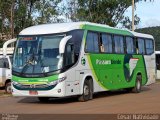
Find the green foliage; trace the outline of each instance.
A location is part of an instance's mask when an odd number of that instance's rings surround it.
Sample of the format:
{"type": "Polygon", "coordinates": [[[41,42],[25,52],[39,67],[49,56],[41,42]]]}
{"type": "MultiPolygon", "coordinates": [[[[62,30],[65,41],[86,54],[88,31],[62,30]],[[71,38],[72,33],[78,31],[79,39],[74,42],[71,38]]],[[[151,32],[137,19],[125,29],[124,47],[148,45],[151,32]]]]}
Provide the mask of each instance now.
{"type": "MultiPolygon", "coordinates": [[[[132,5],[132,0],[71,0],[67,2],[67,6],[66,9],[67,9],[65,14],[67,14],[66,16],[73,21],[87,21],[97,23],[106,24],[115,27],[118,23],[122,22],[125,27],[130,28],[131,20],[127,17],[124,16],[124,13],[128,7],[132,5]]],[[[138,24],[140,20],[140,19],[136,14],[135,23],[138,24]]],[[[140,1],[144,1],[142,0],[135,0],[135,4],[136,3],[140,1]]]]}
{"type": "Polygon", "coordinates": [[[48,23],[57,22],[57,16],[59,15],[59,11],[56,9],[58,6],[58,4],[62,1],[60,0],[39,0],[41,1],[37,1],[35,4],[35,12],[40,15],[35,21],[35,25],[36,24],[48,23]]]}
{"type": "MultiPolygon", "coordinates": [[[[70,20],[71,19],[73,21],[87,21],[97,23],[106,24],[114,27],[115,26],[125,18],[124,13],[128,7],[132,5],[132,1],[130,0],[73,0],[75,1],[71,0],[68,3],[68,11],[67,11],[70,20]]],[[[137,1],[136,1],[134,2],[139,2],[137,1]]]]}
{"type": "MultiPolygon", "coordinates": [[[[128,28],[130,31],[132,28],[132,22],[128,16],[124,18],[121,22],[121,23],[124,28],[128,28]]],[[[140,19],[136,14],[135,16],[134,19],[135,17],[134,24],[134,25],[138,25],[140,21],[140,19]]]]}
{"type": "Polygon", "coordinates": [[[111,26],[116,26],[124,17],[124,13],[127,8],[132,4],[131,0],[121,0],[123,1],[117,0],[77,0],[77,7],[75,17],[76,15],[77,21],[88,21],[97,23],[106,24],[107,24],[111,26]]]}
{"type": "Polygon", "coordinates": [[[3,46],[4,41],[0,40],[0,48],[4,47],[3,46]]]}
{"type": "Polygon", "coordinates": [[[57,22],[58,20],[57,16],[61,15],[60,14],[58,7],[59,7],[58,4],[63,0],[0,0],[0,33],[11,34],[11,26],[12,24],[11,19],[13,19],[14,31],[15,35],[16,35],[23,29],[30,26],[37,24],[48,23],[57,22]],[[13,15],[10,13],[13,12],[13,15]]]}
{"type": "Polygon", "coordinates": [[[160,51],[160,26],[156,26],[158,27],[151,27],[134,30],[137,32],[148,34],[150,34],[154,37],[155,41],[156,49],[158,51],[160,51]]]}
{"type": "MultiPolygon", "coordinates": [[[[8,38],[15,36],[23,29],[30,26],[38,24],[48,23],[59,22],[63,22],[65,18],[61,19],[58,17],[62,15],[65,16],[73,21],[88,21],[98,23],[107,24],[111,26],[115,26],[119,23],[122,22],[124,26],[129,28],[131,23],[131,20],[127,17],[124,16],[124,13],[128,7],[132,5],[132,1],[130,0],[0,0],[0,33],[2,33],[9,37],[8,38]],[[61,4],[63,1],[64,5],[61,4]]],[[[139,19],[137,16],[135,22],[137,19],[137,24],[139,23],[139,19]]],[[[141,1],[143,0],[135,0],[135,3],[141,1]]],[[[152,0],[147,0],[150,1],[154,1],[152,0]]]]}

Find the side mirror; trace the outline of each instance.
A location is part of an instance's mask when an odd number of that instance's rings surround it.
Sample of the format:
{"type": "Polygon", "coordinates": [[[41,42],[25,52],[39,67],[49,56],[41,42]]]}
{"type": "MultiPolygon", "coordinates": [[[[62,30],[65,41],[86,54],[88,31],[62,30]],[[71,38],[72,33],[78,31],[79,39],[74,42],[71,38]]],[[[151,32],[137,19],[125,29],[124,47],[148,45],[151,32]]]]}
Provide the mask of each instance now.
{"type": "Polygon", "coordinates": [[[72,36],[70,35],[65,37],[61,40],[59,47],[59,53],[62,54],[64,53],[66,44],[68,43],[66,42],[72,38],[72,36]]]}

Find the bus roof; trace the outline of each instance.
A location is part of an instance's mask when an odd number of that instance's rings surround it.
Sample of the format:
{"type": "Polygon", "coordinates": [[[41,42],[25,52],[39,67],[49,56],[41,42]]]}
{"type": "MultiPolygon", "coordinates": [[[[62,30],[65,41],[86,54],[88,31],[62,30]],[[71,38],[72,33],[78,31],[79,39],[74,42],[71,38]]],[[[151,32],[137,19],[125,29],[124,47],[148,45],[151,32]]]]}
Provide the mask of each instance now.
{"type": "Polygon", "coordinates": [[[148,38],[153,39],[153,36],[146,34],[139,33],[130,31],[125,29],[124,31],[124,29],[120,29],[108,26],[108,25],[92,23],[88,22],[73,22],[69,23],[62,23],[46,24],[38,25],[30,27],[29,27],[25,29],[20,32],[20,35],[35,35],[50,34],[61,33],[66,32],[77,29],[85,29],[90,28],[91,31],[93,27],[93,30],[102,31],[110,33],[111,31],[111,33],[128,35],[132,36],[148,38]],[[100,29],[97,29],[98,28],[100,29]]]}

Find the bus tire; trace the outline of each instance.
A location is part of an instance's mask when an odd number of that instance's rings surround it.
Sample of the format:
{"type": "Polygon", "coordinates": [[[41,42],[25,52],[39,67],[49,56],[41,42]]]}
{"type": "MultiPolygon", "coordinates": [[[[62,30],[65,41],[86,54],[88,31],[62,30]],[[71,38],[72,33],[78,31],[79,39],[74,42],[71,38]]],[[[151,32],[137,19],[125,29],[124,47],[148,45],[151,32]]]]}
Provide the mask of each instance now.
{"type": "Polygon", "coordinates": [[[83,102],[93,99],[93,86],[92,79],[88,80],[85,80],[83,87],[83,92],[81,96],[80,96],[78,100],[81,102],[83,102]]]}
{"type": "Polygon", "coordinates": [[[140,93],[141,92],[142,80],[142,76],[141,75],[137,75],[135,86],[133,89],[133,92],[136,93],[140,93]]]}
{"type": "Polygon", "coordinates": [[[38,97],[39,101],[42,102],[48,102],[49,101],[49,97],[38,97]]]}
{"type": "Polygon", "coordinates": [[[10,94],[11,92],[11,82],[7,82],[5,85],[5,92],[10,94]]]}

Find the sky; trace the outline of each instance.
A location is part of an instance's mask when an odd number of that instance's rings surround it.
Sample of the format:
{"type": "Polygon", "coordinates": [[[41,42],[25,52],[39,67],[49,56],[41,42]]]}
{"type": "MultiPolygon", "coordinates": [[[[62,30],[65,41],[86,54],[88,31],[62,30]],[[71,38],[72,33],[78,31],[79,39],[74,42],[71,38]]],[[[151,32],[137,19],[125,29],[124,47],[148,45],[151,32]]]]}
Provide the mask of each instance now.
{"type": "MultiPolygon", "coordinates": [[[[140,17],[141,20],[138,26],[135,27],[138,28],[150,27],[155,26],[160,26],[160,0],[154,0],[154,2],[149,2],[149,0],[146,1],[148,2],[142,2],[136,3],[136,7],[135,14],[139,15],[137,16],[140,17]]],[[[132,13],[132,7],[129,7],[125,13],[125,15],[130,17],[131,19],[132,13]]]]}

